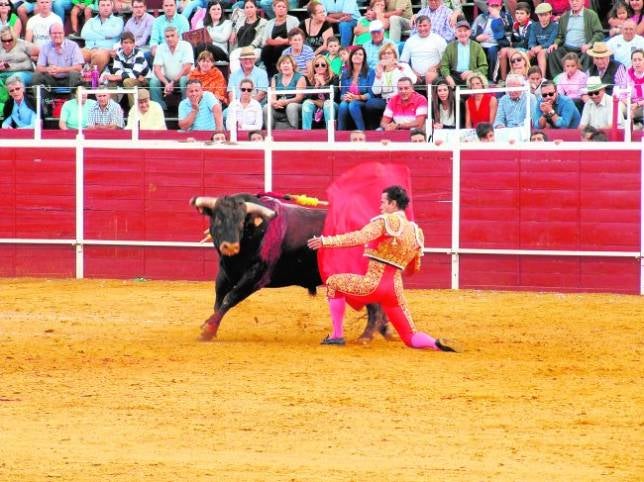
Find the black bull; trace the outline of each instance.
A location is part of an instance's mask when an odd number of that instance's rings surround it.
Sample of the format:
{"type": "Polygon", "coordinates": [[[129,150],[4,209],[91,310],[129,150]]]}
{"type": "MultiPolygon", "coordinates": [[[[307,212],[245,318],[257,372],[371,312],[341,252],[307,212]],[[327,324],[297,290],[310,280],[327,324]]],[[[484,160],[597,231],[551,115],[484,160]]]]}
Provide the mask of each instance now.
{"type": "MultiPolygon", "coordinates": [[[[307,247],[307,239],[321,234],[327,210],[307,208],[284,203],[268,198],[260,198],[247,194],[237,194],[218,198],[197,197],[189,202],[210,219],[209,232],[219,256],[219,269],[216,281],[214,313],[202,325],[202,340],[209,340],[216,336],[220,323],[228,311],[253,293],[265,287],[303,286],[313,295],[322,281],[319,273],[316,253],[307,247]]],[[[367,342],[372,339],[375,332],[379,332],[387,339],[391,338],[390,327],[379,305],[367,305],[368,323],[359,339],[367,342]]]]}

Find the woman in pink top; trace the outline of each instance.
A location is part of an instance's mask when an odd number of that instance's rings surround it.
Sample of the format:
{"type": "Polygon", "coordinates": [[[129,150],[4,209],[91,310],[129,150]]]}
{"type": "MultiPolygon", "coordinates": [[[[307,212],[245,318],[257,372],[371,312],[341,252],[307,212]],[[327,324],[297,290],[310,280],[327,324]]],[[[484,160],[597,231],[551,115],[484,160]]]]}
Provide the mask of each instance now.
{"type": "Polygon", "coordinates": [[[578,56],[575,52],[570,52],[564,56],[563,61],[564,71],[556,78],[557,90],[560,95],[564,95],[574,100],[578,109],[583,108],[583,104],[588,99],[584,91],[588,75],[582,71],[580,61],[578,56]]]}
{"type": "Polygon", "coordinates": [[[627,71],[627,85],[631,90],[631,107],[633,122],[636,124],[644,124],[644,114],[643,110],[644,104],[644,50],[640,49],[635,49],[631,55],[632,66],[627,71]]]}

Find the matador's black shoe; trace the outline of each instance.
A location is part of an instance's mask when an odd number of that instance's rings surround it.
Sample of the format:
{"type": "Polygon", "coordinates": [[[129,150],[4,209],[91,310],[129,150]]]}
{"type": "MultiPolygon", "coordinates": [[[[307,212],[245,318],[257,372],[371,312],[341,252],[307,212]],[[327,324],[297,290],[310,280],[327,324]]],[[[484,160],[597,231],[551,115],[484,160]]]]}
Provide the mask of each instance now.
{"type": "Polygon", "coordinates": [[[436,346],[440,351],[447,352],[457,352],[459,351],[456,346],[454,342],[444,339],[436,339],[435,342],[436,346]]]}
{"type": "Polygon", "coordinates": [[[329,335],[328,335],[321,341],[320,345],[330,345],[343,346],[346,344],[345,339],[344,337],[333,338],[329,335]]]}

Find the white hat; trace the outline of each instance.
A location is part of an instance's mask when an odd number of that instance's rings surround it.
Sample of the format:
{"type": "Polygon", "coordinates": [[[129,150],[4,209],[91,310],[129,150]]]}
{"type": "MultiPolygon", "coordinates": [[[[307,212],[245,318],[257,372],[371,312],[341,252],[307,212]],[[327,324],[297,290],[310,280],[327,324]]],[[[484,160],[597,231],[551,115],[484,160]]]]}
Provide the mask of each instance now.
{"type": "Polygon", "coordinates": [[[373,32],[384,31],[384,27],[383,23],[379,20],[375,20],[370,23],[369,28],[369,33],[373,32]]]}

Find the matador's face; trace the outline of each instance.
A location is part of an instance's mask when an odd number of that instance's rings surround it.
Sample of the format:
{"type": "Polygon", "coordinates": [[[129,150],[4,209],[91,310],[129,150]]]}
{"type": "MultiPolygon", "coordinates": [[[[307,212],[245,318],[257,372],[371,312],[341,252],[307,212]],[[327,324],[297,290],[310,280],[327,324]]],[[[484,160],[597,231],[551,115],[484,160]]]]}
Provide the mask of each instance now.
{"type": "Polygon", "coordinates": [[[396,202],[389,200],[387,193],[382,193],[381,196],[380,212],[383,214],[392,213],[398,211],[399,209],[396,202]]]}

